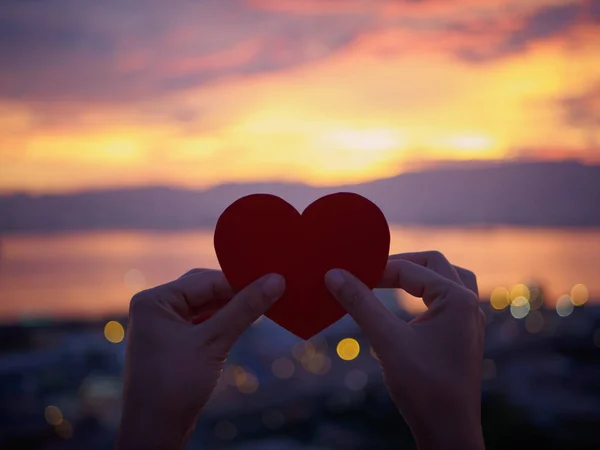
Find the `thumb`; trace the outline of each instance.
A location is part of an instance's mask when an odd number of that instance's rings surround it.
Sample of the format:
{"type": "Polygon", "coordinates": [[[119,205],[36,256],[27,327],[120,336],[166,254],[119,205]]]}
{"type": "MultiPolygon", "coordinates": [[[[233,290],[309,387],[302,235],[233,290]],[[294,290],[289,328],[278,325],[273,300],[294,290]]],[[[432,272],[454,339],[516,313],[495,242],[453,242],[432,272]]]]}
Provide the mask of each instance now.
{"type": "Polygon", "coordinates": [[[353,318],[370,340],[375,340],[387,331],[387,325],[398,326],[395,322],[401,322],[374,294],[363,282],[345,270],[337,269],[333,269],[326,274],[325,278],[325,282],[328,288],[333,295],[353,318]]]}
{"type": "Polygon", "coordinates": [[[220,341],[229,346],[233,345],[245,330],[249,327],[263,314],[282,296],[285,289],[285,281],[283,277],[277,274],[270,274],[259,279],[249,285],[232,298],[225,306],[203,324],[208,335],[209,340],[220,341]]]}

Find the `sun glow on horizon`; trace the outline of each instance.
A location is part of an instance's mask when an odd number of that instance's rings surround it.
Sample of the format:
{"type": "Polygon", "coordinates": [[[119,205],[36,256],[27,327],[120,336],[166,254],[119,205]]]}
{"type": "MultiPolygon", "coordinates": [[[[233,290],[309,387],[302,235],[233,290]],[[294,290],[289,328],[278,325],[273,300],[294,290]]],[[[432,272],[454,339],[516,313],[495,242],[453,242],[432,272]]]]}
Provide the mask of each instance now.
{"type": "MultiPolygon", "coordinates": [[[[594,22],[583,22],[567,31],[540,38],[512,51],[471,60],[456,54],[464,46],[483,52],[512,35],[512,27],[484,30],[478,34],[481,42],[442,28],[415,29],[401,26],[359,31],[351,43],[321,51],[318,56],[293,63],[305,56],[301,51],[278,55],[286,61],[269,69],[235,72],[236,68],[261,55],[262,42],[258,37],[241,45],[239,40],[218,53],[173,56],[161,53],[164,62],[158,71],[145,71],[142,86],[164,83],[163,76],[175,76],[199,69],[204,77],[217,70],[235,70],[216,77],[183,83],[176,89],[165,89],[125,101],[105,86],[106,98],[92,101],[78,100],[76,93],[63,99],[0,96],[0,191],[48,192],[94,188],[156,184],[203,187],[221,183],[266,180],[299,181],[320,185],[355,183],[394,175],[424,160],[434,166],[436,161],[486,160],[512,158],[600,160],[593,147],[600,145],[597,128],[600,63],[596,53],[600,29],[594,22]]],[[[113,63],[115,71],[133,70],[129,60],[144,68],[144,53],[124,53],[113,63]]],[[[71,64],[55,69],[65,76],[84,67],[74,55],[71,64]]],[[[452,13],[453,7],[440,8],[440,17],[452,13]]],[[[529,16],[515,18],[514,28],[529,16]]],[[[225,28],[222,33],[234,33],[234,29],[225,28]]],[[[169,36],[155,38],[167,42],[169,36]]]]}

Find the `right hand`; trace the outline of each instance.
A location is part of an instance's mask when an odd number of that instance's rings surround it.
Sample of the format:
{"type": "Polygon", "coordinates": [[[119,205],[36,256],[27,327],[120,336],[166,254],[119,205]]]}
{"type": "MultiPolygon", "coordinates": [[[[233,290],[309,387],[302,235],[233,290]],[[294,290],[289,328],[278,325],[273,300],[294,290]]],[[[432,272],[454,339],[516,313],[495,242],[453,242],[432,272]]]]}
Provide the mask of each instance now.
{"type": "Polygon", "coordinates": [[[424,252],[391,256],[379,288],[400,288],[412,295],[422,298],[429,309],[409,323],[404,322],[387,309],[368,287],[347,271],[335,269],[326,274],[326,283],[329,289],[363,330],[382,366],[384,378],[393,399],[412,431],[419,449],[450,449],[479,450],[484,448],[480,419],[481,401],[480,392],[485,318],[480,308],[475,275],[471,272],[451,265],[440,252],[424,252]]]}

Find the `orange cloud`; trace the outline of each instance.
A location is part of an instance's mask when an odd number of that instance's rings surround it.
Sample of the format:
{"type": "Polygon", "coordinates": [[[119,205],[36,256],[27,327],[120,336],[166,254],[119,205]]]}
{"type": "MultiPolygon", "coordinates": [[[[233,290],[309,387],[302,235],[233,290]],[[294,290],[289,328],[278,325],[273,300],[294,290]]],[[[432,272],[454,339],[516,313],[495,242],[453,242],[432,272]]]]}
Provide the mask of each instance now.
{"type": "Polygon", "coordinates": [[[197,37],[187,25],[153,37],[153,51],[141,50],[134,38],[120,40],[115,52],[78,69],[87,59],[70,59],[38,74],[23,71],[28,83],[14,83],[14,93],[29,86],[35,95],[0,96],[0,189],[42,191],[145,184],[169,184],[205,186],[225,181],[277,179],[325,184],[353,182],[392,175],[421,161],[496,159],[529,155],[554,157],[594,159],[589,147],[598,133],[584,121],[572,119],[584,110],[595,112],[594,102],[583,101],[600,80],[600,64],[597,57],[598,25],[591,21],[575,22],[554,12],[520,16],[500,15],[493,20],[464,20],[447,24],[415,23],[338,24],[322,31],[331,48],[310,57],[311,33],[306,34],[306,22],[275,22],[270,30],[215,46],[210,41],[202,51],[195,51],[197,37]],[[49,97],[42,95],[41,74],[61,85],[49,97]],[[89,75],[79,86],[75,81],[89,75]]]}

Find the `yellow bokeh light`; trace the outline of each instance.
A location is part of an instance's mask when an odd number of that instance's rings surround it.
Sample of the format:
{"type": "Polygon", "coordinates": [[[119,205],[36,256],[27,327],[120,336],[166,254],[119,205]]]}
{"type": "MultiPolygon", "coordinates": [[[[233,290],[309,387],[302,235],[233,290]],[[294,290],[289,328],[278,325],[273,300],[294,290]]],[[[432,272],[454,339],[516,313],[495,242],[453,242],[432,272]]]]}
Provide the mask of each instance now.
{"type": "Polygon", "coordinates": [[[360,346],[358,342],[354,339],[350,338],[345,338],[338,343],[337,348],[337,353],[339,357],[343,360],[348,361],[355,359],[359,355],[360,351],[360,346]]]}
{"type": "Polygon", "coordinates": [[[504,287],[496,287],[492,292],[490,299],[490,303],[493,308],[497,310],[501,310],[505,308],[509,305],[510,301],[509,291],[504,287]]]}
{"type": "Polygon", "coordinates": [[[109,321],[104,328],[104,333],[105,337],[109,342],[114,343],[119,343],[123,341],[125,333],[123,326],[119,322],[115,321],[109,321]]]}
{"type": "Polygon", "coordinates": [[[61,438],[66,439],[71,439],[73,435],[73,428],[71,424],[67,421],[66,420],[62,420],[60,424],[54,427],[56,432],[61,438]]]}
{"type": "Polygon", "coordinates": [[[302,363],[305,370],[311,373],[321,375],[326,374],[330,370],[331,366],[331,362],[330,358],[320,352],[312,356],[303,358],[302,363]]]}
{"type": "Polygon", "coordinates": [[[588,289],[585,285],[581,284],[576,284],[571,291],[571,297],[570,295],[572,301],[575,306],[580,306],[586,303],[588,299],[589,295],[588,289]]]}
{"type": "Polygon", "coordinates": [[[531,297],[531,294],[529,288],[524,284],[518,284],[512,287],[510,294],[510,300],[512,303],[516,299],[521,297],[529,301],[531,297]]]}
{"type": "Polygon", "coordinates": [[[243,383],[237,386],[240,392],[246,394],[251,394],[257,391],[259,384],[258,379],[253,374],[247,373],[243,383]]]}
{"type": "Polygon", "coordinates": [[[63,416],[61,410],[55,406],[51,405],[46,407],[45,412],[45,419],[50,425],[57,426],[61,424],[63,420],[63,416]]]}

